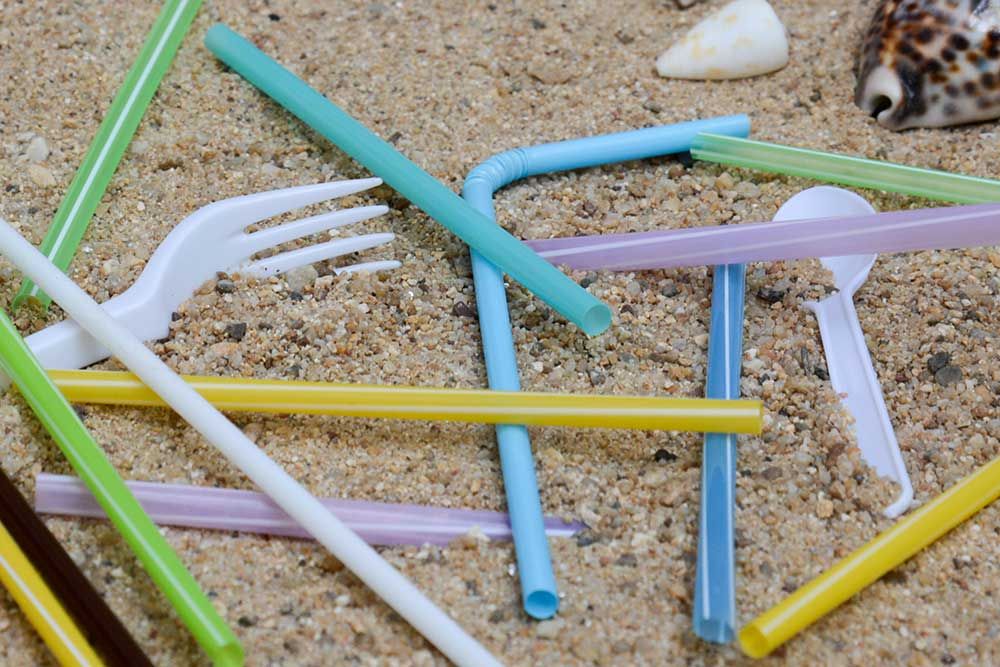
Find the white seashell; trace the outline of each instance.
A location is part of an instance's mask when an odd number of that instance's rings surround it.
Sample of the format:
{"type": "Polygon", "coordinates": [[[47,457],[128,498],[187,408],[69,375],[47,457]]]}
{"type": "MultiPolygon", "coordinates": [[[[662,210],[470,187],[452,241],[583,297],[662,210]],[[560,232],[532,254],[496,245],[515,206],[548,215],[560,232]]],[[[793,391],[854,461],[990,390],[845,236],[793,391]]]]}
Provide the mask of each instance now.
{"type": "Polygon", "coordinates": [[[788,62],[788,44],[785,28],[767,0],[735,0],[700,22],[682,39],[657,58],[657,70],[661,76],[688,79],[737,79],[769,73],[783,68],[788,62]]]}

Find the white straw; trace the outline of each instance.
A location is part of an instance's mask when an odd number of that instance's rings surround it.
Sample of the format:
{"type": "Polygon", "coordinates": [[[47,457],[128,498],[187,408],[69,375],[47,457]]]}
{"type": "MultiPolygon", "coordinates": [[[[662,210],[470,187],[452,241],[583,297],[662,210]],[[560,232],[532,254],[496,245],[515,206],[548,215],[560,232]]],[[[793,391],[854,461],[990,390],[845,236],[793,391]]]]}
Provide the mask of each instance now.
{"type": "Polygon", "coordinates": [[[459,666],[484,667],[500,664],[491,654],[360,538],[331,513],[313,496],[265,454],[236,427],[169,368],[122,325],[105,313],[99,305],[2,219],[0,219],[0,251],[45,292],[79,325],[104,346],[200,433],[357,576],[450,659],[459,666]]]}

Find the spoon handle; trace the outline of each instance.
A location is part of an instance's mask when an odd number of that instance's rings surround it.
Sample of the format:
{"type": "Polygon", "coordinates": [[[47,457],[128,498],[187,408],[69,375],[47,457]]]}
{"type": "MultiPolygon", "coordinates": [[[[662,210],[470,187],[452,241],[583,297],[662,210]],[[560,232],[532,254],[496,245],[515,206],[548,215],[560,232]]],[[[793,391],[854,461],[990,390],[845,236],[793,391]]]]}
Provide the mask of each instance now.
{"type": "Polygon", "coordinates": [[[818,302],[807,302],[804,306],[816,314],[819,326],[831,383],[855,421],[855,434],[864,458],[880,475],[889,477],[901,485],[901,489],[898,499],[884,511],[888,517],[896,517],[909,507],[913,498],[913,490],[899,448],[863,332],[850,293],[840,291],[818,302]]]}

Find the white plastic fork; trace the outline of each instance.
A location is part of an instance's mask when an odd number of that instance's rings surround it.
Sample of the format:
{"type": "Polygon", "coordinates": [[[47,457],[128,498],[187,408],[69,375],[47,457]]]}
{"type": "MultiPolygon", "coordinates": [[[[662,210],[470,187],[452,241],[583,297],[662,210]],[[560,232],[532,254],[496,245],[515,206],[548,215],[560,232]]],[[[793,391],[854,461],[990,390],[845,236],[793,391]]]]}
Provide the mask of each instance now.
{"type": "MultiPolygon", "coordinates": [[[[389,209],[383,205],[360,207],[330,212],[250,233],[244,231],[247,226],[294,209],[367,190],[383,183],[378,177],[296,187],[259,193],[222,200],[202,207],[179,223],[159,245],[136,282],[126,291],[102,304],[104,310],[144,342],[168,336],[172,313],[202,285],[221,271],[262,276],[277,275],[305,265],[380,246],[394,240],[393,233],[376,233],[323,242],[251,262],[253,255],[287,242],[379,216],[389,209]]],[[[27,343],[45,368],[80,369],[107,358],[110,353],[71,320],[65,320],[27,337],[27,343]]],[[[395,261],[379,261],[340,267],[335,272],[389,270],[401,265],[395,261]]]]}

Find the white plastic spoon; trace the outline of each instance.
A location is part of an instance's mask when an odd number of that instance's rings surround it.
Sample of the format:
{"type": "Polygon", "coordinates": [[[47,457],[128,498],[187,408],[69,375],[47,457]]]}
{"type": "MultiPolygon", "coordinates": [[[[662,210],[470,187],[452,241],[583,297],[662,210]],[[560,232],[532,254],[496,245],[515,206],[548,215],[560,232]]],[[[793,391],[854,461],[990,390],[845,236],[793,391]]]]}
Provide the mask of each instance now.
{"type": "MultiPolygon", "coordinates": [[[[880,474],[898,483],[901,488],[898,498],[883,513],[890,518],[898,516],[909,508],[913,499],[913,489],[902,458],[881,390],[853,302],[853,295],[866,279],[878,255],[853,255],[821,258],[822,264],[833,273],[837,292],[818,302],[808,302],[803,305],[817,315],[831,383],[855,421],[855,432],[864,460],[880,474]]],[[[867,201],[855,193],[835,187],[821,186],[802,191],[784,203],[774,220],[788,220],[835,216],[869,215],[875,212],[867,201]]]]}

